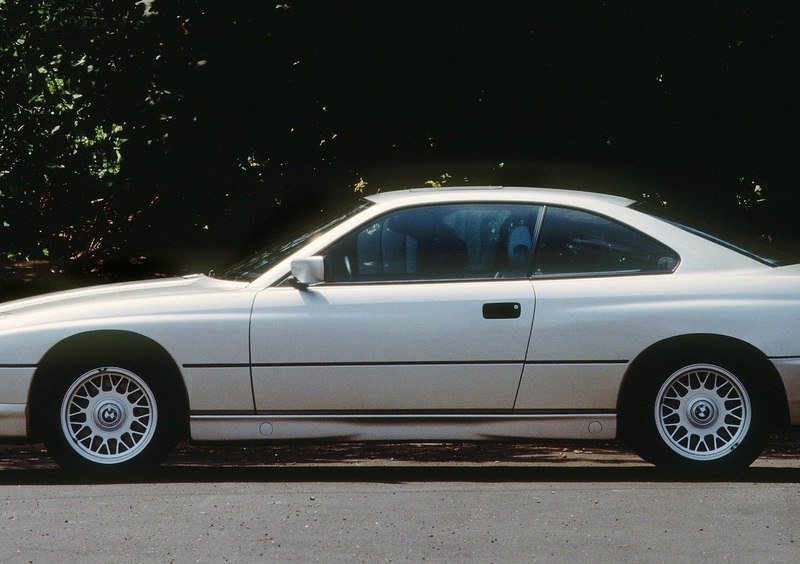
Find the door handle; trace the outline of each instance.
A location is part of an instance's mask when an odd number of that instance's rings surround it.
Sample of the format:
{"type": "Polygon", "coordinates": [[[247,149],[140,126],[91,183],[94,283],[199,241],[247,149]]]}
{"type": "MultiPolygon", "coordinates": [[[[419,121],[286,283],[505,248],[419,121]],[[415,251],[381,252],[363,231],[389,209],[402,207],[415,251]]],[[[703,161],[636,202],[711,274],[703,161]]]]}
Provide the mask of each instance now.
{"type": "Polygon", "coordinates": [[[486,319],[515,319],[520,317],[521,313],[521,305],[516,302],[505,302],[501,303],[488,303],[483,305],[483,317],[486,319]]]}

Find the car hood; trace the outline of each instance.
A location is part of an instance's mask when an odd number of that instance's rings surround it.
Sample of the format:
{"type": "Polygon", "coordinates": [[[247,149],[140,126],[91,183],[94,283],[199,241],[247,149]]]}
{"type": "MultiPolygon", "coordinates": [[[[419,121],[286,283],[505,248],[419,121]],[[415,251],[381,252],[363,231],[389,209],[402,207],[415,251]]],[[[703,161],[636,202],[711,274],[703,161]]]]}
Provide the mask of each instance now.
{"type": "Polygon", "coordinates": [[[203,292],[240,289],[246,287],[247,283],[218,280],[199,274],[189,276],[134,282],[110,284],[57,292],[8,302],[0,304],[0,316],[25,314],[65,307],[72,309],[92,306],[105,302],[113,302],[120,303],[133,300],[183,295],[203,292]]]}

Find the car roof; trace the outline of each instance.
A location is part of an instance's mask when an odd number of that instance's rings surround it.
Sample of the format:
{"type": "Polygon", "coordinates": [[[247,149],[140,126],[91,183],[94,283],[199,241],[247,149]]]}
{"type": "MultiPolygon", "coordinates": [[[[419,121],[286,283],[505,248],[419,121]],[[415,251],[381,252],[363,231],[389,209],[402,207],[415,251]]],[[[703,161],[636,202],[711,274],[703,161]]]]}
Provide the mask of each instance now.
{"type": "Polygon", "coordinates": [[[405,199],[412,203],[426,200],[432,195],[436,201],[445,201],[490,200],[495,198],[505,200],[519,199],[535,201],[539,203],[547,203],[567,205],[588,205],[601,203],[627,207],[636,201],[620,196],[582,191],[562,189],[526,187],[484,186],[466,186],[464,187],[436,187],[414,188],[387,192],[366,196],[366,199],[376,203],[400,203],[405,199]]]}

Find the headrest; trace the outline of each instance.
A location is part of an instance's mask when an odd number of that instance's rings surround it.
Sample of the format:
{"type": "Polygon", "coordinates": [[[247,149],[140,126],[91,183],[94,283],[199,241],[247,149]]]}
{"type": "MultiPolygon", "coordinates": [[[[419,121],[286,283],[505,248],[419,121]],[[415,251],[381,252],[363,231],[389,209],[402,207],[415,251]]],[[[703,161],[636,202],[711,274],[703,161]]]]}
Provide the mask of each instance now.
{"type": "Polygon", "coordinates": [[[532,241],[532,237],[528,229],[524,226],[518,226],[511,229],[508,239],[507,252],[509,259],[514,259],[516,255],[515,251],[519,246],[523,246],[527,254],[531,253],[532,241]]]}

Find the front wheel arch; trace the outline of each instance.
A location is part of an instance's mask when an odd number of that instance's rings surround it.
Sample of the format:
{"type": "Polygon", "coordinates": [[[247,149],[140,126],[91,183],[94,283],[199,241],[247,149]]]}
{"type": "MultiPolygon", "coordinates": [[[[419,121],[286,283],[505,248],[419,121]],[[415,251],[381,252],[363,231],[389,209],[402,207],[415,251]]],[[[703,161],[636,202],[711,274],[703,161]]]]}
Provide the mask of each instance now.
{"type": "MultiPolygon", "coordinates": [[[[171,438],[176,442],[189,437],[189,410],[188,395],[177,365],[165,349],[151,339],[132,332],[120,331],[93,331],[66,338],[50,349],[40,361],[32,383],[28,399],[29,411],[28,423],[30,440],[38,442],[47,436],[51,414],[49,410],[54,383],[63,378],[65,371],[77,371],[83,368],[92,369],[101,366],[114,366],[125,369],[127,364],[155,368],[159,376],[156,386],[169,402],[171,412],[161,415],[168,418],[171,438]]],[[[72,374],[75,378],[81,374],[72,374]]]]}

